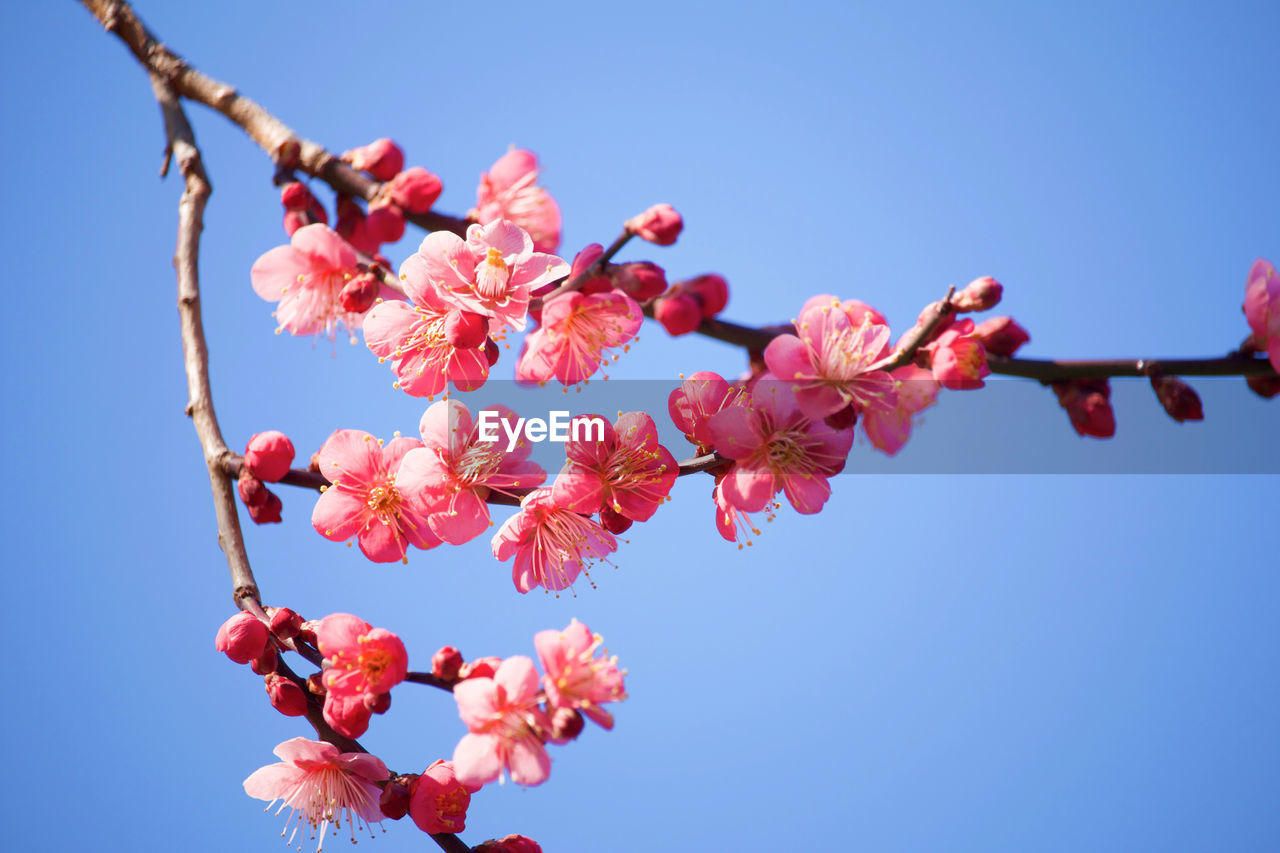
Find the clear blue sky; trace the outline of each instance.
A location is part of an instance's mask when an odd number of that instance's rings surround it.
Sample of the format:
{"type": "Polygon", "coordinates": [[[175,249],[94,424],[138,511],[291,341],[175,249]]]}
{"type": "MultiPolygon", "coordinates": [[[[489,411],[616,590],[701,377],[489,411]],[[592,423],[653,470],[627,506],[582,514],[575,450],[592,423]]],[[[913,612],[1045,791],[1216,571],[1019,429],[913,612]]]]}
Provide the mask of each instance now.
{"type": "MultiPolygon", "coordinates": [[[[714,535],[708,479],[687,482],[575,599],[517,595],[485,542],[413,555],[409,565],[376,566],[310,530],[311,494],[284,489],[285,523],[246,533],[265,598],[315,617],[345,609],[401,634],[418,669],[446,642],[473,656],[531,654],[533,633],[578,618],[600,632],[631,673],[616,729],[555,750],[551,780],[539,789],[489,788],[473,800],[468,841],[522,831],[554,850],[1259,850],[1280,848],[1275,527],[1280,402],[1255,399],[1239,381],[1199,382],[1209,421],[1176,426],[1139,382],[1115,388],[1119,434],[1112,444],[1077,438],[1049,392],[1029,382],[944,398],[894,464],[859,445],[825,512],[809,519],[787,511],[743,554],[714,535]]],[[[871,301],[901,330],[948,285],[991,273],[1007,285],[1005,307],[1031,331],[1030,357],[1221,355],[1241,342],[1244,274],[1256,256],[1280,259],[1275,3],[969,4],[612,5],[139,2],[139,13],[176,51],[265,104],[304,135],[339,151],[387,134],[446,182],[440,208],[464,213],[480,173],[513,142],[537,150],[566,216],[565,251],[612,238],[624,217],[661,200],[685,213],[687,230],[672,250],[635,249],[679,276],[715,269],[733,286],[727,318],[758,324],[788,319],[813,292],[871,301]]],[[[171,262],[179,182],[157,180],[163,136],[145,75],[76,2],[5,4],[0,151],[7,168],[2,241],[15,317],[3,338],[4,516],[9,607],[0,635],[15,653],[0,717],[7,735],[7,850],[281,851],[280,825],[239,787],[279,742],[310,730],[269,710],[258,678],[213,652],[213,633],[232,608],[200,453],[187,420],[171,262]]],[[[251,292],[248,267],[284,237],[267,159],[220,115],[189,107],[213,182],[202,268],[216,402],[231,445],[262,429],[284,429],[307,454],[338,426],[412,434],[425,405],[390,389],[391,375],[361,348],[273,336],[269,307],[251,292]]],[[[406,685],[364,741],[393,768],[412,772],[451,752],[463,730],[449,696],[406,685]]],[[[702,368],[737,374],[743,357],[731,348],[648,329],[614,376],[663,380],[702,368]]],[[[391,824],[369,851],[433,849],[411,825],[391,824]]]]}

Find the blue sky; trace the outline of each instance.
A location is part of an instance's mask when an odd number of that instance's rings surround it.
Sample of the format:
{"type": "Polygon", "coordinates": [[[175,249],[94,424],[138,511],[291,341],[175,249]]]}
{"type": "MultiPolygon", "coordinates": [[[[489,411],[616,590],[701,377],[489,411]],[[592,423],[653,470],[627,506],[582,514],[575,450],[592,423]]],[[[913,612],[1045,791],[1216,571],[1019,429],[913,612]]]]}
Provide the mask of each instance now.
{"type": "MultiPolygon", "coordinates": [[[[547,785],[487,789],[473,800],[468,841],[523,831],[552,851],[854,848],[880,850],[1259,850],[1280,847],[1277,789],[1276,495],[1280,407],[1227,380],[1198,382],[1209,420],[1180,426],[1164,417],[1143,383],[1116,383],[1116,441],[1078,439],[1049,391],[1027,382],[944,396],[899,458],[889,463],[859,444],[822,515],[784,513],[743,553],[714,535],[709,480],[689,478],[576,597],[519,596],[484,542],[412,555],[409,565],[378,566],[311,531],[312,494],[284,489],[285,523],[246,531],[265,599],[315,617],[343,609],[401,634],[418,669],[446,642],[470,656],[532,654],[532,634],[577,617],[602,634],[630,672],[617,727],[557,749],[547,785]]],[[[948,286],[991,273],[1007,286],[1003,308],[1031,331],[1028,357],[1219,356],[1241,342],[1244,274],[1255,257],[1280,258],[1274,3],[882,4],[572,6],[142,2],[138,12],[177,52],[266,105],[302,134],[339,151],[387,134],[446,182],[440,209],[465,212],[479,174],[512,143],[537,150],[565,216],[565,252],[613,237],[624,218],[659,200],[682,210],[688,227],[674,248],[631,247],[678,277],[715,270],[732,284],[727,318],[756,324],[788,319],[815,292],[870,301],[900,330],[948,286]]],[[[5,526],[11,604],[2,635],[18,656],[2,718],[17,769],[1,784],[15,815],[7,840],[14,850],[281,850],[280,825],[239,787],[279,742],[310,730],[271,711],[256,677],[213,652],[213,633],[232,608],[198,445],[187,421],[171,263],[179,182],[156,179],[164,139],[146,79],[127,52],[74,2],[6,5],[0,133],[8,190],[0,241],[15,265],[15,319],[4,338],[5,526]]],[[[362,348],[281,337],[248,280],[252,260],[284,239],[267,159],[220,115],[188,107],[215,189],[207,214],[202,271],[216,405],[232,446],[263,429],[284,429],[307,454],[337,427],[413,434],[425,404],[390,389],[391,375],[362,348]]],[[[363,742],[400,771],[449,755],[463,730],[449,696],[406,684],[363,742]]],[[[610,381],[665,380],[696,370],[741,371],[740,351],[648,327],[610,381]]],[[[390,824],[369,850],[432,849],[411,825],[390,824]]],[[[391,253],[400,261],[420,236],[412,231],[391,253]]]]}

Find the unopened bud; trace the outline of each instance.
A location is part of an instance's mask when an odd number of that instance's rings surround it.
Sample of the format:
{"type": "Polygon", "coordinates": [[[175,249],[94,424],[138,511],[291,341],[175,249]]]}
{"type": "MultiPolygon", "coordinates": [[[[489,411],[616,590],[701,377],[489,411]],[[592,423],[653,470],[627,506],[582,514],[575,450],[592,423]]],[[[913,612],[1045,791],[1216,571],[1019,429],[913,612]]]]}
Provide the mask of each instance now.
{"type": "Polygon", "coordinates": [[[285,209],[291,211],[306,211],[317,201],[306,185],[297,181],[291,181],[283,186],[281,190],[281,202],[285,209]]]}
{"type": "Polygon", "coordinates": [[[443,326],[445,337],[452,346],[461,349],[472,349],[482,346],[488,338],[488,321],[485,316],[465,310],[453,309],[446,316],[443,326]]]}
{"type": "Polygon", "coordinates": [[[343,310],[353,313],[363,313],[369,310],[374,305],[380,290],[379,283],[371,273],[363,273],[346,282],[339,294],[339,300],[343,310]]]}
{"type": "Polygon", "coordinates": [[[856,425],[858,417],[858,412],[853,403],[850,403],[838,411],[825,417],[824,422],[827,426],[834,430],[838,430],[851,429],[856,425]]]}
{"type": "Polygon", "coordinates": [[[1203,407],[1198,394],[1188,385],[1177,377],[1152,375],[1150,379],[1152,386],[1159,401],[1171,418],[1180,423],[1190,420],[1203,420],[1203,407]]]}
{"type": "Polygon", "coordinates": [[[622,534],[632,526],[633,520],[619,513],[609,506],[604,504],[599,513],[601,526],[606,530],[614,534],[622,534]]]}
{"type": "Polygon", "coordinates": [[[235,663],[244,664],[253,661],[261,655],[269,640],[267,629],[255,616],[242,610],[221,625],[215,637],[215,649],[224,653],[235,663]]]}
{"type": "Polygon", "coordinates": [[[306,713],[307,699],[305,692],[295,682],[276,673],[272,672],[265,676],[265,687],[273,707],[281,713],[287,716],[301,716],[306,713]]]}
{"type": "Polygon", "coordinates": [[[272,430],[256,434],[249,440],[244,456],[244,466],[251,475],[267,482],[278,482],[289,470],[295,455],[295,449],[290,439],[281,432],[272,430]]]}
{"type": "Polygon", "coordinates": [[[401,780],[406,777],[397,777],[385,784],[380,797],[379,806],[383,815],[393,820],[398,820],[402,818],[408,813],[411,800],[411,788],[401,780]]]}
{"type": "Polygon", "coordinates": [[[977,325],[971,335],[982,344],[988,355],[1007,357],[1014,355],[1019,348],[1030,340],[1028,333],[1010,317],[993,317],[977,325]]]}
{"type": "Polygon", "coordinates": [[[654,305],[654,317],[661,323],[670,335],[677,336],[690,333],[697,329],[703,319],[701,307],[696,299],[685,293],[676,293],[672,295],[659,298],[654,305]]]}
{"type": "Polygon", "coordinates": [[[501,839],[490,839],[472,848],[472,853],[542,853],[542,849],[538,843],[522,835],[513,834],[501,839]]]}
{"type": "Polygon", "coordinates": [[[303,623],[299,614],[287,607],[267,608],[270,619],[269,628],[273,634],[283,640],[291,640],[300,633],[303,623]]]}
{"type": "Polygon", "coordinates": [[[638,302],[645,302],[662,294],[668,287],[664,270],[659,266],[650,262],[642,261],[621,264],[611,268],[610,273],[615,285],[638,302]]]}
{"type": "Polygon", "coordinates": [[[464,660],[459,650],[454,647],[446,645],[437,650],[432,659],[432,674],[441,679],[451,681],[458,679],[464,660]]]}
{"type": "Polygon", "coordinates": [[[1116,426],[1114,412],[1109,402],[1110,392],[1109,382],[1105,379],[1075,379],[1052,383],[1061,405],[1067,412],[1073,427],[1079,435],[1086,435],[1099,438],[1108,438],[1114,435],[1116,426]]]}
{"type": "Polygon", "coordinates": [[[243,503],[250,508],[262,506],[268,499],[270,492],[262,481],[243,471],[237,482],[237,491],[243,503]]]}
{"type": "Polygon", "coordinates": [[[323,672],[316,672],[308,676],[306,684],[308,692],[314,695],[323,696],[327,693],[327,689],[324,684],[323,677],[323,672]]]}
{"type": "Polygon", "coordinates": [[[683,225],[682,216],[668,204],[659,204],[626,221],[625,227],[631,233],[655,244],[665,246],[674,244],[682,230],[683,225]]]}
{"type": "Polygon", "coordinates": [[[268,642],[258,657],[252,662],[251,667],[254,672],[260,675],[265,675],[276,672],[278,668],[279,658],[278,652],[274,643],[268,642]]]}
{"type": "Polygon", "coordinates": [[[1270,399],[1280,395],[1280,377],[1270,376],[1247,376],[1246,380],[1248,387],[1256,394],[1266,399],[1270,399]]]}
{"type": "Polygon", "coordinates": [[[724,278],[716,274],[704,274],[684,282],[684,289],[696,298],[700,304],[702,316],[706,318],[712,317],[723,311],[727,305],[729,294],[728,284],[724,278]]]}
{"type": "Polygon", "coordinates": [[[266,497],[262,504],[255,506],[248,506],[248,511],[252,520],[257,524],[280,523],[282,519],[282,503],[279,497],[264,486],[266,497]]]}
{"type": "Polygon", "coordinates": [[[583,729],[585,723],[583,717],[575,708],[558,707],[552,714],[552,739],[558,742],[564,742],[576,739],[583,729]]]}
{"type": "Polygon", "coordinates": [[[494,365],[499,359],[500,355],[500,351],[495,341],[490,338],[485,340],[484,353],[487,361],[490,366],[494,365]]]}
{"type": "Polygon", "coordinates": [[[405,210],[414,213],[426,213],[438,198],[442,190],[442,183],[440,178],[421,167],[412,167],[407,170],[399,172],[389,181],[388,192],[391,200],[405,210]]]}
{"type": "Polygon", "coordinates": [[[988,275],[974,280],[952,298],[952,304],[958,312],[973,312],[990,310],[1001,301],[1003,286],[988,275]]]}
{"type": "Polygon", "coordinates": [[[393,203],[370,208],[365,218],[365,229],[370,238],[380,243],[392,243],[401,239],[405,231],[405,221],[403,211],[393,203]]]}
{"type": "Polygon", "coordinates": [[[399,146],[388,138],[381,138],[367,145],[345,152],[340,158],[357,169],[366,171],[380,181],[388,181],[403,169],[404,155],[399,146]]]}
{"type": "Polygon", "coordinates": [[[370,712],[378,714],[384,714],[391,708],[391,692],[383,693],[365,693],[362,698],[363,704],[370,712]]]}

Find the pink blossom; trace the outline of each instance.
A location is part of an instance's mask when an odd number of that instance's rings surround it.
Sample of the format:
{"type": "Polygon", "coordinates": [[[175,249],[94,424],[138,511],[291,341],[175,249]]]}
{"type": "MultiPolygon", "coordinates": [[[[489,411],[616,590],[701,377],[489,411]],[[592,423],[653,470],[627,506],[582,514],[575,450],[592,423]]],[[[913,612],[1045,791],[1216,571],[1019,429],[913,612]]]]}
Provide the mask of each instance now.
{"type": "Polygon", "coordinates": [[[343,153],[340,159],[351,164],[353,168],[366,171],[380,181],[388,181],[403,169],[404,159],[403,152],[398,145],[388,138],[381,138],[369,144],[343,153]]]}
{"type": "Polygon", "coordinates": [[[553,499],[559,507],[581,513],[595,513],[606,507],[634,521],[647,521],[667,498],[678,475],[678,464],[670,452],[659,443],[656,426],[650,416],[642,412],[622,413],[613,425],[600,416],[583,416],[574,419],[565,449],[567,459],[553,486],[553,499]],[[604,434],[596,439],[597,429],[604,434]],[[575,429],[579,426],[586,426],[580,432],[575,429]]]}
{"type": "Polygon", "coordinates": [[[1266,352],[1274,369],[1280,373],[1280,275],[1273,264],[1264,259],[1258,259],[1251,267],[1247,281],[1244,308],[1247,321],[1252,331],[1255,349],[1266,352]]]}
{"type": "Polygon", "coordinates": [[[535,647],[545,673],[543,680],[548,708],[568,708],[580,710],[605,730],[613,727],[613,715],[600,706],[604,703],[627,699],[622,670],[618,669],[616,657],[597,657],[596,652],[602,648],[603,638],[591,632],[584,624],[575,619],[562,631],[548,630],[540,632],[534,636],[535,647]]]}
{"type": "Polygon", "coordinates": [[[498,335],[506,328],[519,331],[525,328],[530,291],[567,274],[571,267],[557,256],[535,252],[530,236],[515,224],[499,220],[486,225],[473,224],[468,228],[466,242],[451,232],[437,231],[426,236],[415,254],[407,258],[399,271],[414,302],[420,306],[419,293],[434,287],[441,298],[457,307],[492,318],[491,331],[498,335]]]}
{"type": "Polygon", "coordinates": [[[635,336],[643,322],[643,313],[636,302],[620,290],[613,289],[605,292],[587,293],[575,291],[555,297],[544,305],[541,316],[541,326],[528,335],[516,369],[517,379],[528,382],[546,382],[554,378],[567,385],[586,380],[609,361],[607,350],[624,346],[635,336]]]}
{"type": "Polygon", "coordinates": [[[403,680],[407,671],[407,653],[401,640],[393,633],[381,628],[375,628],[351,614],[337,613],[324,617],[316,628],[317,646],[328,662],[323,679],[328,695],[347,696],[366,693],[379,694],[385,693],[403,680]]]}
{"type": "Polygon", "coordinates": [[[910,436],[913,417],[936,401],[939,387],[930,370],[913,365],[907,365],[892,371],[894,383],[896,405],[893,409],[873,408],[867,409],[864,414],[863,425],[868,438],[875,447],[889,455],[895,455],[910,436]]]}
{"type": "Polygon", "coordinates": [[[657,245],[665,246],[674,244],[682,230],[683,224],[681,215],[668,204],[663,203],[653,206],[627,221],[624,226],[631,233],[657,245]]]}
{"type": "Polygon", "coordinates": [[[503,156],[481,177],[477,192],[476,208],[468,215],[482,225],[505,219],[526,230],[532,239],[536,251],[553,253],[560,247],[561,215],[556,202],[546,189],[537,185],[538,165],[536,155],[524,149],[513,149],[503,156]]]}
{"type": "Polygon", "coordinates": [[[225,653],[234,663],[245,664],[251,662],[262,654],[270,639],[267,627],[254,615],[241,610],[223,623],[218,630],[215,639],[215,650],[225,653]]]}
{"type": "Polygon", "coordinates": [[[680,386],[670,394],[668,402],[669,413],[675,425],[684,432],[690,442],[709,452],[715,444],[709,426],[710,418],[722,409],[736,401],[744,392],[739,388],[732,386],[714,372],[697,372],[685,379],[680,386]]]}
{"type": "Polygon", "coordinates": [[[522,656],[514,656],[505,660],[491,678],[473,678],[457,683],[453,692],[461,718],[469,730],[456,747],[453,758],[457,780],[464,785],[482,785],[497,778],[505,767],[516,784],[533,786],[545,781],[549,773],[550,760],[544,745],[544,737],[551,727],[550,720],[539,706],[539,680],[532,659],[522,656]]]}
{"type": "Polygon", "coordinates": [[[426,768],[413,784],[409,812],[415,824],[423,831],[431,834],[444,833],[458,833],[464,831],[466,815],[472,794],[480,789],[481,785],[464,785],[457,780],[455,768],[452,761],[438,759],[426,768]]]}
{"type": "Polygon", "coordinates": [[[781,489],[797,511],[808,514],[818,512],[831,493],[827,478],[842,471],[853,439],[853,429],[833,430],[822,421],[809,419],[800,408],[796,396],[785,383],[761,379],[751,390],[743,402],[727,407],[712,417],[709,424],[716,450],[736,462],[723,483],[724,497],[737,508],[750,512],[764,510],[773,496],[781,489]]]}
{"type": "Polygon", "coordinates": [[[986,353],[981,343],[971,334],[976,330],[972,319],[967,318],[956,322],[923,349],[932,354],[932,370],[934,377],[943,387],[953,390],[973,390],[984,386],[983,378],[991,373],[986,361],[986,353]]]}
{"type": "MultiPolygon", "coordinates": [[[[432,504],[428,522],[433,533],[449,544],[461,544],[474,538],[490,526],[490,515],[486,501],[492,490],[509,494],[509,490],[531,488],[542,484],[547,475],[540,466],[528,460],[532,447],[526,442],[520,442],[510,453],[505,450],[506,434],[500,425],[495,430],[497,441],[481,440],[479,417],[474,422],[467,407],[461,401],[437,401],[427,409],[419,423],[423,446],[408,453],[401,464],[397,482],[402,490],[422,495],[432,504]]],[[[514,425],[518,415],[503,405],[480,410],[495,415],[494,421],[505,421],[514,425]]]]}
{"type": "Polygon", "coordinates": [[[521,510],[506,521],[492,539],[493,554],[501,562],[514,557],[513,580],[518,591],[526,593],[538,585],[550,591],[558,591],[569,587],[592,559],[602,559],[617,548],[616,538],[596,522],[556,504],[550,488],[539,488],[529,493],[521,502],[521,510]]]}
{"type": "Polygon", "coordinates": [[[295,815],[298,819],[287,841],[291,845],[304,821],[319,840],[317,853],[322,850],[325,837],[332,826],[335,837],[344,822],[348,825],[353,843],[356,829],[365,830],[368,824],[381,822],[383,818],[378,805],[381,791],[376,783],[388,779],[389,772],[381,760],[367,753],[341,753],[331,744],[298,737],[279,744],[273,752],[284,761],[259,768],[244,781],[244,789],[249,796],[273,803],[283,801],[276,813],[290,809],[283,834],[288,832],[295,815]]]}
{"type": "Polygon", "coordinates": [[[333,483],[322,494],[313,511],[312,522],[316,530],[331,541],[344,541],[356,535],[362,553],[375,562],[390,562],[404,558],[408,545],[428,550],[441,542],[431,531],[427,519],[431,508],[423,495],[397,488],[396,479],[403,458],[410,450],[423,446],[417,439],[396,438],[384,447],[369,434],[358,430],[336,430],[316,455],[321,473],[333,483]]]}
{"type": "Polygon", "coordinates": [[[718,474],[716,478],[716,485],[713,491],[713,499],[716,509],[716,524],[718,532],[726,541],[738,543],[739,550],[753,544],[750,535],[760,535],[760,531],[752,522],[749,516],[733,504],[725,494],[724,487],[728,474],[718,474]]]}
{"type": "Polygon", "coordinates": [[[335,232],[322,224],[316,223],[298,228],[292,235],[290,245],[273,248],[254,261],[250,274],[254,290],[262,299],[279,302],[274,314],[281,328],[294,335],[323,334],[333,340],[340,326],[352,331],[360,325],[363,316],[342,309],[339,296],[346,281],[357,274],[355,250],[335,232]]]}

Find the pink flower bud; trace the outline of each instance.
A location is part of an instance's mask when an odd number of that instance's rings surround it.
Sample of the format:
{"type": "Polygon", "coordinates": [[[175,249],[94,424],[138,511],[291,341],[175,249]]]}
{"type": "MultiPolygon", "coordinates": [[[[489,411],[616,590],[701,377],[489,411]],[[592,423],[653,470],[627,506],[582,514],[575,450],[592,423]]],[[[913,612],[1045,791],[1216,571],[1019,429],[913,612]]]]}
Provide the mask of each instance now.
{"type": "Polygon", "coordinates": [[[729,295],[728,284],[724,278],[716,274],[704,274],[691,279],[684,283],[685,289],[699,301],[703,318],[710,318],[720,313],[727,305],[729,295]]]}
{"type": "Polygon", "coordinates": [[[243,471],[237,483],[237,491],[243,503],[250,508],[259,507],[268,501],[270,493],[262,481],[243,471]]]}
{"type": "Polygon", "coordinates": [[[387,204],[379,206],[371,206],[366,216],[365,223],[365,229],[370,238],[379,243],[392,243],[401,239],[405,231],[405,222],[404,215],[400,208],[394,204],[387,204]]]}
{"type": "Polygon", "coordinates": [[[253,661],[261,655],[269,640],[267,629],[256,617],[249,613],[242,611],[229,619],[219,628],[215,640],[215,649],[224,653],[235,663],[244,664],[253,661]]]}
{"type": "Polygon", "coordinates": [[[345,284],[339,294],[339,301],[344,311],[355,313],[363,313],[369,310],[374,305],[380,291],[379,281],[370,273],[365,273],[353,278],[345,284]]]}
{"type": "Polygon", "coordinates": [[[682,216],[668,204],[659,204],[626,221],[625,227],[631,233],[655,244],[665,246],[674,244],[682,230],[683,225],[682,216]]]}
{"type": "Polygon", "coordinates": [[[405,210],[414,213],[426,213],[438,198],[442,190],[442,184],[440,178],[421,167],[413,167],[395,175],[391,180],[388,189],[391,200],[405,210]]]}
{"type": "Polygon", "coordinates": [[[542,849],[538,843],[524,836],[513,834],[499,840],[490,839],[472,848],[472,853],[542,853],[542,849]]]}
{"type": "Polygon", "coordinates": [[[273,707],[281,713],[287,716],[301,716],[306,713],[307,703],[306,693],[293,681],[274,672],[265,675],[265,687],[273,707]]]}
{"type": "Polygon", "coordinates": [[[362,700],[364,705],[371,713],[382,714],[386,713],[390,709],[392,699],[390,691],[382,693],[366,693],[362,695],[362,700]]]}
{"type": "Polygon", "coordinates": [[[381,138],[365,146],[345,152],[340,158],[357,169],[367,172],[380,181],[389,181],[403,168],[404,156],[401,148],[388,138],[381,138]]]}
{"type": "Polygon", "coordinates": [[[1067,412],[1073,427],[1079,435],[1086,435],[1099,438],[1108,438],[1114,435],[1116,426],[1114,412],[1109,402],[1110,392],[1109,382],[1105,379],[1076,379],[1054,382],[1053,387],[1061,405],[1067,412]]]}
{"type": "Polygon", "coordinates": [[[611,275],[615,286],[622,290],[639,302],[645,302],[662,294],[668,287],[664,270],[659,266],[650,262],[642,261],[621,264],[611,269],[611,275]]]}
{"type": "Polygon", "coordinates": [[[278,523],[282,521],[282,502],[278,496],[264,487],[267,497],[261,505],[247,507],[251,519],[257,524],[278,523]]]}
{"type": "Polygon", "coordinates": [[[617,534],[621,534],[630,528],[633,524],[633,520],[617,512],[610,506],[605,505],[601,507],[599,514],[601,526],[610,533],[617,534]]]}
{"type": "Polygon", "coordinates": [[[824,423],[832,429],[837,430],[851,429],[856,425],[858,417],[858,411],[854,404],[851,403],[843,408],[832,414],[828,415],[824,418],[824,423]]]}
{"type": "Polygon", "coordinates": [[[260,675],[266,675],[276,672],[278,668],[279,658],[278,652],[274,643],[268,642],[258,657],[251,663],[251,667],[254,672],[260,675]]]}
{"type": "Polygon", "coordinates": [[[953,390],[973,390],[984,386],[983,378],[990,374],[984,346],[970,335],[975,329],[972,319],[966,319],[957,322],[926,348],[931,355],[931,362],[934,379],[944,387],[953,390]]]}
{"type": "Polygon", "coordinates": [[[384,787],[380,796],[379,805],[382,815],[393,820],[400,820],[408,813],[412,796],[410,786],[417,782],[417,774],[411,774],[407,776],[398,776],[387,783],[384,787]]]}
{"type": "Polygon", "coordinates": [[[460,672],[460,678],[464,680],[472,678],[491,678],[502,663],[502,658],[490,656],[477,659],[463,665],[460,672]]]}
{"type": "Polygon", "coordinates": [[[558,743],[564,743],[576,739],[583,729],[585,722],[583,717],[576,709],[568,707],[557,707],[552,715],[552,739],[558,743]]]}
{"type": "Polygon", "coordinates": [[[283,640],[290,640],[299,635],[302,627],[302,619],[297,613],[287,607],[275,608],[267,607],[266,611],[270,617],[269,628],[273,634],[283,640]]]}
{"type": "Polygon", "coordinates": [[[316,203],[316,199],[305,184],[297,181],[292,181],[284,185],[281,190],[281,202],[285,209],[291,211],[302,211],[306,210],[316,203]]]}
{"type": "Polygon", "coordinates": [[[985,276],[974,280],[952,298],[952,303],[957,311],[964,312],[986,311],[996,306],[1002,298],[1002,285],[989,276],[985,276]]]}
{"type": "Polygon", "coordinates": [[[281,432],[272,430],[256,434],[249,440],[244,456],[244,464],[247,471],[253,476],[267,482],[278,482],[289,470],[295,455],[295,450],[291,440],[281,432]]]}
{"type": "Polygon", "coordinates": [[[447,681],[457,680],[464,661],[459,649],[447,645],[440,648],[432,657],[432,673],[437,677],[447,681]]]}
{"type": "Polygon", "coordinates": [[[1248,387],[1256,394],[1266,399],[1270,399],[1280,395],[1280,378],[1269,376],[1248,376],[1246,380],[1248,387]]]}
{"type": "Polygon", "coordinates": [[[1008,357],[1014,355],[1019,348],[1030,340],[1028,333],[1010,317],[993,317],[977,325],[971,336],[980,342],[989,355],[1008,357]]]}
{"type": "Polygon", "coordinates": [[[443,327],[447,341],[454,347],[460,349],[473,349],[484,345],[488,338],[488,321],[485,316],[468,311],[455,309],[448,312],[443,327]]]}
{"type": "Polygon", "coordinates": [[[1150,380],[1159,401],[1171,418],[1180,423],[1190,420],[1203,420],[1203,409],[1201,401],[1196,392],[1188,385],[1177,377],[1167,376],[1152,376],[1150,380]]]}
{"type": "Polygon", "coordinates": [[[654,305],[654,317],[661,323],[670,335],[677,336],[690,333],[697,329],[703,319],[702,309],[697,300],[688,294],[678,292],[671,295],[659,298],[654,305]]]}
{"type": "Polygon", "coordinates": [[[500,355],[500,351],[496,343],[491,339],[487,339],[484,346],[484,353],[487,361],[490,366],[494,365],[499,359],[500,355]]]}

